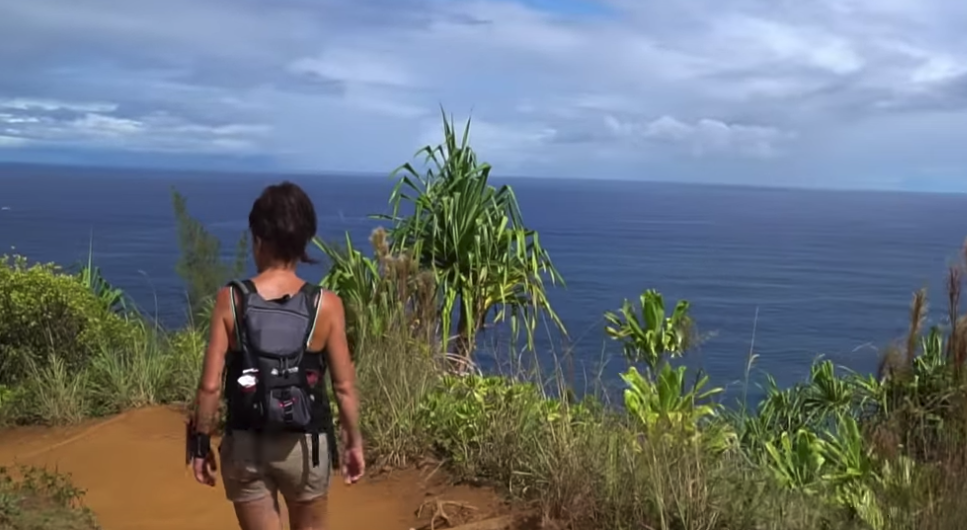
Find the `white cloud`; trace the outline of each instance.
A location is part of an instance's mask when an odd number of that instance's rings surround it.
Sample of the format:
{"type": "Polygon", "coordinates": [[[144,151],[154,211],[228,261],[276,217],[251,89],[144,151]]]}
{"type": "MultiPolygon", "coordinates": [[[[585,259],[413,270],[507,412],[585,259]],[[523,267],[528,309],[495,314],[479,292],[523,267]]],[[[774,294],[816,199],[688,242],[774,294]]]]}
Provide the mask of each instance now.
{"type": "Polygon", "coordinates": [[[656,141],[682,146],[693,156],[703,157],[721,155],[736,155],[752,157],[772,157],[780,154],[779,144],[795,138],[795,134],[770,127],[752,125],[729,123],[714,119],[704,118],[692,123],[686,123],[667,115],[645,123],[623,122],[612,116],[606,117],[606,124],[617,138],[639,141],[656,141]]]}
{"type": "Polygon", "coordinates": [[[139,134],[143,134],[146,125],[140,121],[130,119],[113,117],[99,114],[87,113],[81,117],[66,123],[65,125],[72,129],[92,136],[121,137],[139,134]]]}
{"type": "Polygon", "coordinates": [[[401,118],[416,118],[427,114],[427,109],[420,106],[407,103],[394,94],[389,94],[384,91],[364,88],[348,90],[343,100],[347,106],[360,111],[401,118]]]}
{"type": "Polygon", "coordinates": [[[778,3],[765,0],[696,0],[660,3],[631,0],[600,0],[601,12],[580,14],[542,9],[512,0],[320,0],[312,2],[261,3],[224,0],[141,0],[119,3],[107,0],[19,2],[0,0],[0,28],[10,43],[0,51],[0,67],[11,73],[0,80],[0,134],[10,138],[117,149],[249,151],[275,157],[281,167],[388,170],[411,155],[431,130],[439,140],[439,104],[459,115],[474,115],[474,144],[486,159],[515,173],[578,174],[612,172],[627,176],[656,165],[666,168],[688,165],[694,173],[732,182],[771,173],[770,181],[800,174],[786,169],[808,165],[820,173],[813,182],[865,174],[932,166],[931,157],[943,157],[945,167],[967,166],[967,153],[944,150],[904,131],[935,124],[937,137],[959,137],[967,132],[967,38],[961,36],[967,8],[938,0],[820,0],[802,3],[778,3]],[[719,159],[730,159],[731,173],[719,171],[719,159]]]}
{"type": "Polygon", "coordinates": [[[16,98],[7,98],[5,99],[0,99],[0,108],[24,111],[54,111],[63,110],[77,112],[112,112],[117,109],[117,105],[109,103],[87,102],[69,102],[46,99],[16,98]]]}
{"type": "Polygon", "coordinates": [[[257,151],[259,142],[271,130],[263,125],[232,124],[218,125],[204,125],[161,112],[153,112],[139,117],[124,117],[88,111],[91,105],[64,103],[54,106],[7,107],[34,112],[17,114],[0,114],[0,144],[7,147],[25,145],[92,147],[107,149],[164,152],[229,153],[257,151]],[[73,113],[67,116],[56,116],[49,113],[66,111],[73,113]]]}
{"type": "MultiPolygon", "coordinates": [[[[503,164],[501,169],[507,172],[514,172],[526,169],[528,164],[545,164],[549,162],[545,149],[546,145],[556,140],[557,131],[551,128],[538,126],[524,122],[499,124],[471,117],[470,143],[479,153],[485,153],[487,158],[499,159],[503,164]]],[[[428,145],[438,145],[441,141],[441,125],[437,119],[426,119],[418,142],[419,146],[428,145]]],[[[462,138],[466,117],[453,116],[453,121],[458,137],[462,138]]]]}
{"type": "Polygon", "coordinates": [[[414,118],[426,114],[425,108],[405,101],[405,89],[415,89],[420,87],[421,82],[403,63],[391,60],[391,55],[364,52],[342,48],[335,48],[324,52],[318,57],[303,57],[290,64],[289,70],[298,75],[303,75],[324,82],[337,83],[341,88],[341,94],[344,104],[361,112],[375,113],[398,118],[414,118]]]}
{"type": "Polygon", "coordinates": [[[293,62],[290,68],[294,73],[318,76],[325,79],[337,80],[349,83],[366,85],[370,84],[405,87],[418,85],[418,81],[399,62],[395,62],[384,56],[347,49],[336,49],[324,51],[319,57],[310,57],[301,58],[293,62]]]}
{"type": "Polygon", "coordinates": [[[20,137],[12,136],[0,135],[0,148],[7,148],[18,147],[26,145],[29,143],[26,139],[20,137]]]}
{"type": "Polygon", "coordinates": [[[958,78],[967,73],[967,62],[961,61],[949,56],[939,54],[934,56],[927,56],[924,61],[911,72],[909,78],[911,84],[915,87],[928,87],[935,85],[942,84],[958,78]]]}
{"type": "Polygon", "coordinates": [[[825,30],[743,15],[721,17],[713,23],[713,28],[709,35],[709,44],[717,49],[717,53],[730,58],[724,64],[733,67],[745,63],[751,66],[767,62],[791,64],[819,69],[838,75],[850,74],[863,67],[864,61],[848,40],[825,30]]]}

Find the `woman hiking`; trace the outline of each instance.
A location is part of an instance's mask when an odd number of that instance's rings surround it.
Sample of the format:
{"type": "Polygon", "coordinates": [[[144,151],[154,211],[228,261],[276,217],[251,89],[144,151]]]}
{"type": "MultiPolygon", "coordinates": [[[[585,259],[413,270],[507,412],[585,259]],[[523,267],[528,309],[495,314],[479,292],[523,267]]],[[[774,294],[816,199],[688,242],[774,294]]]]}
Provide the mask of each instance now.
{"type": "Polygon", "coordinates": [[[358,425],[358,400],[355,387],[355,375],[346,340],[344,309],[340,297],[298,277],[295,270],[298,262],[312,262],[305,251],[318,226],[313,203],[299,186],[287,182],[267,187],[252,205],[249,217],[257,275],[247,280],[230,282],[217,293],[194,416],[188,427],[188,450],[197,482],[214,487],[216,466],[210,440],[217,421],[221,385],[225,388],[227,415],[224,435],[218,449],[226,496],[233,504],[242,530],[281,529],[278,492],[285,498],[291,530],[322,530],[327,528],[327,496],[332,468],[340,464],[342,477],[348,485],[357,482],[364,474],[363,444],[358,425]],[[339,412],[342,454],[336,455],[330,404],[324,378],[329,371],[339,412]]]}

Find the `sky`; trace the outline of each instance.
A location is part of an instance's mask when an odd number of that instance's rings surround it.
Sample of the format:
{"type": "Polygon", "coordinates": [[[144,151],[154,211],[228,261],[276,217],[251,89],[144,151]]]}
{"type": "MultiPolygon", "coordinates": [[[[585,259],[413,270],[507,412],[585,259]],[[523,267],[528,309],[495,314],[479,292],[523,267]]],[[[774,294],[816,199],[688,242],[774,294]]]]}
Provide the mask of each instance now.
{"type": "Polygon", "coordinates": [[[471,117],[470,141],[481,158],[494,165],[494,174],[564,178],[605,178],[815,187],[967,191],[967,34],[967,2],[925,0],[465,0],[0,0],[0,161],[52,161],[73,163],[255,168],[277,171],[343,171],[385,173],[412,159],[418,148],[442,140],[441,107],[461,125],[471,117]]]}

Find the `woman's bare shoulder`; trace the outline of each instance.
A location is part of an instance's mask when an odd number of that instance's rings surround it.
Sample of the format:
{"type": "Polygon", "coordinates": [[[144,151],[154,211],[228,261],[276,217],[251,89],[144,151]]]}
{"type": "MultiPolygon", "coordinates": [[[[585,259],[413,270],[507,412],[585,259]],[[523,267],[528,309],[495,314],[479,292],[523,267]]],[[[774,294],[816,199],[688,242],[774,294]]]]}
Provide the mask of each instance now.
{"type": "Polygon", "coordinates": [[[227,285],[220,287],[216,293],[215,300],[215,306],[216,310],[227,309],[231,308],[232,301],[231,297],[233,292],[231,286],[227,285]]]}
{"type": "Polygon", "coordinates": [[[317,315],[320,321],[327,320],[338,313],[341,317],[343,310],[343,302],[337,293],[306,280],[301,280],[310,286],[318,287],[318,297],[315,301],[318,306],[318,310],[317,315]]]}
{"type": "Polygon", "coordinates": [[[330,316],[333,316],[337,314],[341,315],[343,311],[343,302],[337,293],[326,289],[321,290],[320,307],[320,313],[325,313],[330,316]]]}

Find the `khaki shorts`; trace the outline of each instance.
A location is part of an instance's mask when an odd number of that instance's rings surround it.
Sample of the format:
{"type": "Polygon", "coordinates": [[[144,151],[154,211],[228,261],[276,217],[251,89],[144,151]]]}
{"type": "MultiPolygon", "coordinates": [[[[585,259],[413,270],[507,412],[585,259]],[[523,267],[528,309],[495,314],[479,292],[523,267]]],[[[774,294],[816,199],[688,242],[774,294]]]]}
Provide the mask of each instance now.
{"type": "Polygon", "coordinates": [[[331,465],[327,437],[323,434],[319,435],[319,465],[314,467],[312,463],[312,435],[299,433],[282,433],[267,435],[244,431],[233,431],[226,434],[219,446],[221,476],[223,480],[227,498],[234,503],[250,502],[280,492],[287,501],[307,502],[327,494],[331,478],[331,465]]]}

